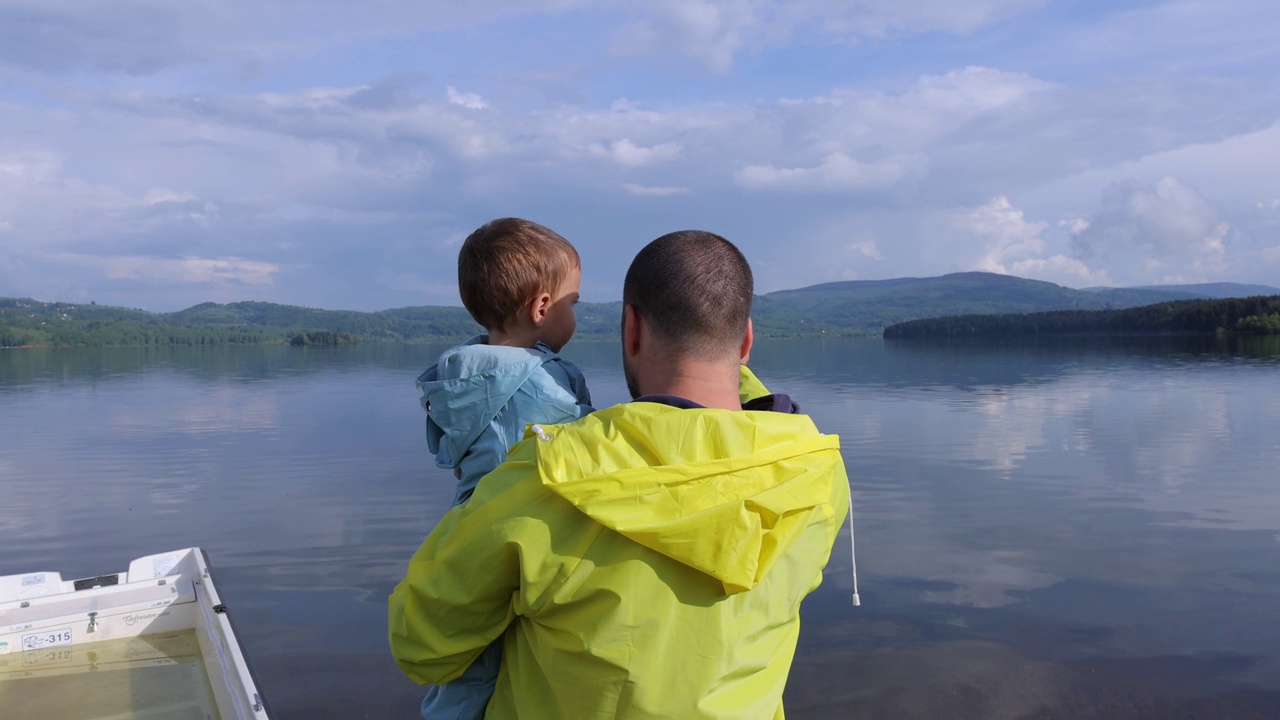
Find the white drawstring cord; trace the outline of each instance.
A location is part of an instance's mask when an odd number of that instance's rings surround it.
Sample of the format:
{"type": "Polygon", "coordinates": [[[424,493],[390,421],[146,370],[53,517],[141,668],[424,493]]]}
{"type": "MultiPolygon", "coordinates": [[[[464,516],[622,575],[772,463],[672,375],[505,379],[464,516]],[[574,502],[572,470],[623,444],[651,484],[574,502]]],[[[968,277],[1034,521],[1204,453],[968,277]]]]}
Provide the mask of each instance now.
{"type": "Polygon", "coordinates": [[[850,489],[849,502],[849,514],[848,516],[849,522],[852,576],[853,582],[852,605],[856,607],[860,605],[860,599],[858,591],[856,564],[856,551],[854,535],[853,510],[853,506],[852,489],[850,489]]]}

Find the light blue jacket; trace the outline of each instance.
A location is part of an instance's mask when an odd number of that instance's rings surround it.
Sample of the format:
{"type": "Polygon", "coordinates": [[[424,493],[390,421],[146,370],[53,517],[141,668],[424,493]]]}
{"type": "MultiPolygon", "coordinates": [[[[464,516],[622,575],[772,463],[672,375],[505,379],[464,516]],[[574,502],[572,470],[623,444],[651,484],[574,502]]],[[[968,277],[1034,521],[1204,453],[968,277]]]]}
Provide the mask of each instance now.
{"type": "Polygon", "coordinates": [[[589,391],[581,371],[540,342],[533,348],[488,345],[488,335],[480,335],[441,354],[438,364],[416,378],[426,415],[426,439],[439,467],[453,469],[458,482],[454,505],[466,502],[480,479],[506,460],[508,449],[523,438],[526,425],[534,423],[568,423],[591,412],[589,391]]]}
{"type": "MultiPolygon", "coordinates": [[[[443,353],[438,363],[417,378],[422,404],[427,413],[426,430],[428,445],[441,468],[452,469],[458,482],[453,505],[466,504],[480,479],[505,461],[509,448],[522,439],[527,425],[537,423],[555,424],[571,422],[593,411],[583,374],[543,343],[527,348],[488,345],[488,335],[480,335],[443,353]]],[[[492,695],[501,664],[501,640],[493,642],[456,680],[430,688],[421,706],[422,717],[434,720],[480,720],[492,695]]]]}

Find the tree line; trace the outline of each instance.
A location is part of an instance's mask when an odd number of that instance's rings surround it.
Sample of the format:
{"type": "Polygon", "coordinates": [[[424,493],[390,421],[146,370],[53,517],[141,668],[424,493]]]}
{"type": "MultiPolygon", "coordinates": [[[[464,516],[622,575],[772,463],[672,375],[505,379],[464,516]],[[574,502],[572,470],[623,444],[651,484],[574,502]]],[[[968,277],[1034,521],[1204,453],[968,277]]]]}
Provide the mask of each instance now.
{"type": "MultiPolygon", "coordinates": [[[[116,307],[0,298],[0,347],[39,346],[132,346],[253,344],[257,343],[336,344],[363,342],[414,343],[464,340],[482,330],[461,307],[409,307],[376,312],[334,311],[261,302],[206,303],[171,314],[116,307]]],[[[899,323],[884,329],[884,337],[1074,334],[1189,333],[1277,333],[1280,324],[1278,296],[1220,300],[1181,300],[1122,310],[1072,310],[993,315],[1011,305],[960,301],[954,293],[942,299],[923,292],[908,309],[901,298],[846,300],[837,292],[816,303],[817,294],[800,293],[804,301],[782,302],[771,296],[756,297],[753,318],[757,337],[774,337],[858,334],[890,315],[939,313],[948,307],[971,314],[899,323]],[[865,315],[867,308],[881,304],[880,315],[865,315]]],[[[622,303],[579,303],[577,339],[581,340],[617,338],[622,303]]]]}
{"type": "MultiPolygon", "coordinates": [[[[178,312],[162,313],[101,305],[35,301],[30,299],[0,298],[0,347],[43,346],[132,346],[276,343],[311,344],[352,344],[363,341],[400,343],[462,341],[482,331],[463,307],[426,306],[367,312],[318,309],[262,302],[204,303],[178,312]]],[[[577,338],[584,339],[616,337],[621,303],[579,304],[577,338]]]]}
{"type": "Polygon", "coordinates": [[[289,341],[292,346],[347,346],[359,344],[361,338],[347,333],[326,331],[312,331],[293,334],[289,341]]]}
{"type": "Polygon", "coordinates": [[[83,346],[90,347],[113,346],[194,346],[233,344],[252,344],[281,341],[275,334],[248,328],[192,328],[113,321],[81,323],[70,323],[32,328],[7,324],[0,318],[0,347],[47,346],[83,346]]]}
{"type": "Polygon", "coordinates": [[[886,327],[883,335],[886,339],[934,337],[1094,334],[1169,334],[1280,333],[1280,296],[1256,296],[1247,298],[1175,301],[1121,310],[1077,311],[1073,310],[1001,315],[965,315],[909,321],[886,327]]]}

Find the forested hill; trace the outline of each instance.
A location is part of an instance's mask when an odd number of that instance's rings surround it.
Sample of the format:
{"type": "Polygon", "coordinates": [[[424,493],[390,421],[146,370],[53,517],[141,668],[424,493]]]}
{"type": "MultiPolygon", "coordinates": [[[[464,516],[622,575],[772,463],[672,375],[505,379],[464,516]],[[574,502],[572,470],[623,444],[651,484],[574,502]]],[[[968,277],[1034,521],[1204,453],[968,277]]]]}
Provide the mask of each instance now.
{"type": "MultiPolygon", "coordinates": [[[[1280,294],[1280,289],[1270,286],[1233,283],[1203,283],[1205,284],[1187,285],[1142,286],[1132,288],[1138,290],[1156,290],[1180,292],[1187,292],[1200,297],[1218,299],[1258,296],[1267,296],[1280,294]]],[[[1114,288],[1100,288],[1100,290],[1114,290],[1114,288]]]]}
{"type": "Polygon", "coordinates": [[[968,315],[910,321],[886,327],[883,336],[887,339],[934,337],[1129,334],[1210,334],[1226,332],[1241,333],[1280,334],[1280,295],[1230,299],[1175,301],[1128,309],[1099,311],[1056,311],[1024,314],[968,315]]]}
{"type": "MultiPolygon", "coordinates": [[[[462,307],[413,307],[371,312],[325,310],[261,302],[206,303],[173,313],[158,313],[115,307],[6,298],[0,298],[0,348],[30,345],[91,346],[210,345],[225,344],[281,343],[319,337],[378,342],[407,342],[463,340],[480,330],[462,307]]],[[[579,337],[604,337],[616,335],[620,304],[582,304],[578,309],[579,337]]]]}
{"type": "MultiPolygon", "coordinates": [[[[409,307],[373,312],[316,309],[262,302],[206,303],[173,313],[155,313],[118,307],[0,298],[0,347],[31,345],[202,345],[236,343],[308,342],[315,338],[371,342],[413,342],[462,340],[480,330],[462,307],[409,307]]],[[[909,320],[943,316],[1125,308],[1172,300],[1203,297],[1212,292],[1229,293],[1252,287],[1227,284],[1165,288],[1102,288],[1075,290],[1050,283],[996,274],[972,272],[934,277],[828,283],[756,297],[752,318],[758,338],[814,335],[879,335],[884,327],[909,320]]],[[[622,303],[579,303],[577,338],[584,340],[617,337],[622,303]]]]}
{"type": "MultiPolygon", "coordinates": [[[[1026,313],[1055,310],[1095,310],[1129,308],[1173,300],[1255,296],[1259,287],[1222,283],[1202,286],[1186,285],[1175,288],[1097,288],[1077,290],[1046,282],[982,272],[963,272],[936,277],[826,283],[793,290],[779,291],[757,298],[753,315],[758,333],[767,335],[808,334],[879,334],[883,328],[904,321],[945,316],[1026,313]]],[[[1280,288],[1265,288],[1265,294],[1280,294],[1280,288]]]]}

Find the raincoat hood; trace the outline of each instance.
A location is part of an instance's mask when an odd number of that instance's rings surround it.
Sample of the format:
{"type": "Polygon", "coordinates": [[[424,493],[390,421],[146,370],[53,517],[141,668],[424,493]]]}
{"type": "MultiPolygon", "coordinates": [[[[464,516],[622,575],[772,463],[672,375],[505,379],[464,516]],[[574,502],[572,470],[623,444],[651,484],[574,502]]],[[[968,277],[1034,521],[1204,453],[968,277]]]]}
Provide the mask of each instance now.
{"type": "Polygon", "coordinates": [[[537,470],[543,485],[600,524],[642,545],[721,581],[726,595],[744,592],[756,586],[818,515],[835,516],[844,509],[830,507],[834,483],[845,481],[838,437],[822,435],[807,416],[766,411],[678,410],[654,403],[636,402],[597,412],[570,426],[531,427],[526,437],[538,437],[537,470]]]}
{"type": "MultiPolygon", "coordinates": [[[[481,335],[444,353],[437,364],[418,377],[417,384],[421,393],[420,403],[428,410],[427,431],[428,445],[441,467],[454,467],[494,419],[544,363],[557,359],[557,354],[542,342],[531,348],[489,345],[487,336],[481,335]]],[[[538,403],[540,399],[534,396],[529,403],[538,403]]],[[[573,399],[569,396],[566,404],[573,405],[573,399]]],[[[574,419],[575,414],[566,416],[564,420],[574,419]]]]}

